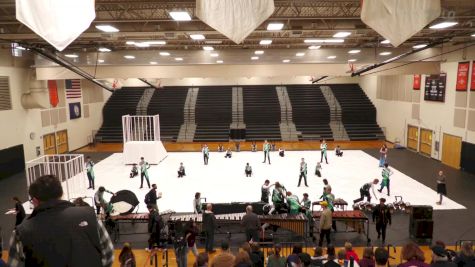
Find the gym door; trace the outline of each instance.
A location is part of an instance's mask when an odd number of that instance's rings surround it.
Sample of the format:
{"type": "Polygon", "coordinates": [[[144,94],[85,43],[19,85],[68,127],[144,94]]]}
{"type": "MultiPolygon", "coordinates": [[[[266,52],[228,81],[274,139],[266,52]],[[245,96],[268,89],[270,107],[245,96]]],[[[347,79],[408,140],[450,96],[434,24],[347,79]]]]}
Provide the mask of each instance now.
{"type": "Polygon", "coordinates": [[[462,138],[460,137],[444,133],[443,137],[442,156],[442,163],[457,169],[460,169],[461,152],[462,142],[462,138]]]}
{"type": "Polygon", "coordinates": [[[60,154],[61,154],[69,152],[68,145],[68,137],[67,130],[63,130],[63,131],[56,132],[56,141],[57,153],[60,154]]]}
{"type": "Polygon", "coordinates": [[[418,127],[408,125],[407,143],[407,147],[410,149],[417,151],[418,149],[418,131],[419,131],[418,127]]]}
{"type": "Polygon", "coordinates": [[[43,141],[44,155],[47,155],[56,154],[56,150],[55,135],[53,132],[52,134],[48,134],[43,136],[43,141]]]}
{"type": "Polygon", "coordinates": [[[431,157],[432,151],[432,130],[426,129],[421,128],[420,140],[419,145],[419,152],[427,156],[431,157]]]}

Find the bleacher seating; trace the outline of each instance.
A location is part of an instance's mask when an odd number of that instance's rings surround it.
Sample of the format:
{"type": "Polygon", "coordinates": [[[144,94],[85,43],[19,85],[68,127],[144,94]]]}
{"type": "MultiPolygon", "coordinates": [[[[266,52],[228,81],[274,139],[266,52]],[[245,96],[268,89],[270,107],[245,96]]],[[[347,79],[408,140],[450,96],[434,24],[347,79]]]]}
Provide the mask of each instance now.
{"type": "Polygon", "coordinates": [[[376,108],[358,84],[334,84],[329,85],[334,95],[340,104],[342,111],[342,121],[349,136],[350,140],[373,140],[384,139],[384,135],[376,120],[376,108]]]}
{"type": "Polygon", "coordinates": [[[108,100],[103,109],[103,123],[96,135],[96,140],[100,140],[102,142],[107,142],[112,143],[123,142],[122,121],[122,115],[136,115],[136,108],[139,101],[143,94],[144,90],[148,88],[140,87],[124,87],[121,89],[115,90],[108,100]]]}
{"type": "Polygon", "coordinates": [[[149,103],[147,111],[147,115],[159,115],[160,123],[160,135],[162,141],[176,141],[180,128],[184,121],[184,106],[188,91],[188,87],[180,87],[165,87],[155,91],[149,103]]]}
{"type": "Polygon", "coordinates": [[[199,87],[199,91],[195,109],[195,121],[197,126],[194,138],[194,141],[204,142],[211,141],[229,141],[229,131],[232,120],[232,86],[207,86],[205,87],[199,87]]]}
{"type": "Polygon", "coordinates": [[[299,136],[299,140],[317,140],[321,139],[332,140],[333,138],[331,129],[329,125],[330,119],[330,109],[321,91],[318,86],[309,84],[310,85],[287,85],[287,90],[292,106],[292,117],[293,121],[296,126],[297,131],[302,132],[299,136]]]}
{"type": "Polygon", "coordinates": [[[281,141],[281,136],[279,124],[281,120],[281,113],[280,106],[275,86],[243,86],[244,123],[246,124],[246,140],[251,141],[260,140],[281,141]]]}

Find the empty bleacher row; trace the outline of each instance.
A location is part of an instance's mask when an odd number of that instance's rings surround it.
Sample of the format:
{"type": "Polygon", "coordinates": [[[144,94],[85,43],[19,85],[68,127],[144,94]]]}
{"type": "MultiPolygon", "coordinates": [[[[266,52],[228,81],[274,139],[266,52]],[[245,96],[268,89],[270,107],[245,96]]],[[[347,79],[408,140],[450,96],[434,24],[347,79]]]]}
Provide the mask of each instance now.
{"type": "Polygon", "coordinates": [[[115,143],[123,142],[122,121],[122,115],[135,115],[138,102],[139,102],[146,88],[130,87],[125,87],[119,90],[115,90],[103,108],[103,122],[102,126],[97,133],[95,139],[101,142],[115,143]]]}
{"type": "Polygon", "coordinates": [[[194,138],[194,141],[202,142],[213,141],[229,141],[229,130],[232,119],[232,86],[200,86],[195,111],[195,121],[197,126],[194,138]]]}
{"type": "Polygon", "coordinates": [[[334,95],[340,104],[342,111],[342,121],[350,140],[371,140],[384,139],[384,135],[376,120],[376,108],[358,84],[334,84],[329,85],[334,95]]]}
{"type": "Polygon", "coordinates": [[[246,125],[246,140],[253,141],[259,140],[280,141],[281,139],[280,126],[279,126],[281,119],[281,110],[275,86],[269,85],[265,85],[263,86],[243,86],[244,122],[246,125]]]}
{"type": "Polygon", "coordinates": [[[318,140],[322,139],[333,140],[332,131],[329,125],[330,119],[330,109],[321,91],[317,85],[288,85],[286,86],[292,107],[292,119],[296,127],[297,131],[302,132],[299,136],[299,140],[318,140]]]}
{"type": "Polygon", "coordinates": [[[184,121],[184,107],[186,98],[188,91],[187,87],[178,87],[165,87],[162,89],[155,91],[149,103],[147,111],[147,115],[159,115],[160,123],[160,133],[162,141],[176,141],[180,128],[184,121]]]}

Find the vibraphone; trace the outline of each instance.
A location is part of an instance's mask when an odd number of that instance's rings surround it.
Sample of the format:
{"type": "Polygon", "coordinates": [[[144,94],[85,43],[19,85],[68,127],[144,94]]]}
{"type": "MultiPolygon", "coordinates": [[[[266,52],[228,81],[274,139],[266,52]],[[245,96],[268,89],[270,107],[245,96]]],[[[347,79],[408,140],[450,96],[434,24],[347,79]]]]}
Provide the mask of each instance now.
{"type": "MultiPolygon", "coordinates": [[[[352,232],[362,233],[366,235],[367,240],[368,244],[370,243],[369,234],[369,220],[367,216],[363,212],[359,210],[355,210],[351,211],[334,211],[332,214],[332,220],[337,221],[343,222],[347,227],[347,231],[349,226],[355,230],[352,232]],[[366,230],[365,232],[364,225],[366,222],[366,230]]],[[[315,221],[320,221],[321,211],[314,211],[312,214],[315,221]]]]}
{"type": "Polygon", "coordinates": [[[293,232],[303,237],[307,237],[307,228],[308,218],[302,213],[294,215],[288,214],[264,215],[258,215],[262,223],[266,223],[272,225],[278,226],[293,232]]]}

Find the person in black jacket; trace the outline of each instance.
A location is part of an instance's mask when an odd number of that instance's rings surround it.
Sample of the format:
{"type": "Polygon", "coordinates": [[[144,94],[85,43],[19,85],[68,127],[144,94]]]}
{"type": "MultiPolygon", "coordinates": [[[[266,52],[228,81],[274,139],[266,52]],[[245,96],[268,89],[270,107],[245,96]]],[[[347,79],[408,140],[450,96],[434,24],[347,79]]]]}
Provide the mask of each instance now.
{"type": "Polygon", "coordinates": [[[376,206],[374,210],[372,215],[372,219],[376,224],[376,230],[378,234],[378,240],[382,234],[382,239],[383,243],[385,243],[386,233],[386,228],[388,224],[391,224],[391,214],[388,206],[385,204],[386,200],[385,198],[380,198],[380,204],[376,206]]]}
{"type": "Polygon", "coordinates": [[[161,197],[159,196],[157,196],[157,186],[156,184],[152,184],[152,189],[145,195],[145,199],[144,201],[146,205],[150,205],[156,210],[158,210],[157,200],[161,197]]]}
{"type": "Polygon", "coordinates": [[[205,235],[206,240],[205,241],[205,246],[206,252],[211,253],[215,252],[214,247],[214,234],[216,226],[216,218],[212,210],[212,204],[208,203],[206,207],[206,209],[203,214],[203,228],[205,235]]]}
{"type": "Polygon", "coordinates": [[[158,210],[154,209],[155,208],[151,205],[147,205],[147,209],[149,210],[148,231],[150,233],[150,237],[148,241],[148,248],[149,250],[153,248],[158,246],[160,241],[160,233],[163,226],[163,223],[159,214],[158,210]]]}

